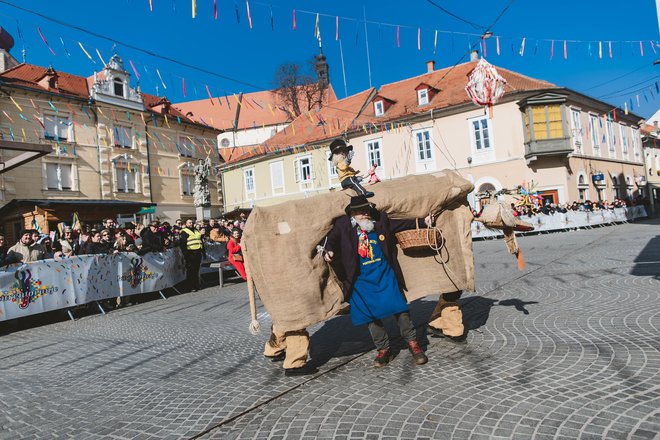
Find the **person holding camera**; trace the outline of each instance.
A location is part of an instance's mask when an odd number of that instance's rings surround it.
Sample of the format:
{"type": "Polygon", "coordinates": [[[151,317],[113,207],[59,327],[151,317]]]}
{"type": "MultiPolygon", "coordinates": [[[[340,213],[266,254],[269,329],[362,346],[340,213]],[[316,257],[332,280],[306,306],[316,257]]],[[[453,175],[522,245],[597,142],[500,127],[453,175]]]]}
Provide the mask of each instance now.
{"type": "Polygon", "coordinates": [[[227,244],[228,257],[228,261],[232,264],[239,273],[243,279],[243,280],[247,280],[242,252],[241,250],[240,241],[242,235],[242,231],[238,228],[232,230],[231,238],[227,244]]]}

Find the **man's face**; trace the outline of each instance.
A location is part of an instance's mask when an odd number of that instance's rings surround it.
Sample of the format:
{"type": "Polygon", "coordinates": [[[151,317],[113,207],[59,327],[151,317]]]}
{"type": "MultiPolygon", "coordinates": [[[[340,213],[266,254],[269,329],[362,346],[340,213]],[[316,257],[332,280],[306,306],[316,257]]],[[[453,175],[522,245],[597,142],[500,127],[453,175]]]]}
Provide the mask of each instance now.
{"type": "Polygon", "coordinates": [[[31,235],[31,237],[33,242],[37,242],[39,238],[39,233],[33,232],[31,235]]]}
{"type": "Polygon", "coordinates": [[[114,221],[110,219],[107,219],[106,222],[105,226],[108,228],[112,228],[114,225],[114,221]]]}
{"type": "Polygon", "coordinates": [[[67,231],[68,232],[64,232],[64,237],[66,240],[70,240],[72,237],[72,233],[67,231]]]}
{"type": "Polygon", "coordinates": [[[181,227],[182,225],[182,221],[178,220],[175,222],[176,226],[181,227]]]}
{"type": "Polygon", "coordinates": [[[110,233],[108,232],[104,232],[100,234],[102,235],[101,236],[103,241],[109,241],[110,239],[110,233]]]}
{"type": "Polygon", "coordinates": [[[30,245],[32,242],[32,234],[30,233],[26,233],[22,235],[20,240],[22,244],[26,245],[30,245]]]}
{"type": "Polygon", "coordinates": [[[194,222],[190,219],[188,220],[186,220],[185,226],[188,228],[192,228],[194,224],[194,222]]]}
{"type": "Polygon", "coordinates": [[[216,222],[214,219],[210,219],[209,222],[209,226],[211,227],[215,226],[216,222]]]}
{"type": "Polygon", "coordinates": [[[236,239],[239,239],[240,237],[240,232],[236,230],[235,229],[232,233],[232,237],[236,239]]]}
{"type": "Polygon", "coordinates": [[[359,221],[362,220],[371,220],[371,210],[368,206],[363,208],[359,208],[354,210],[351,210],[351,216],[357,220],[359,221]]]}
{"type": "Polygon", "coordinates": [[[5,240],[4,236],[0,236],[0,247],[4,246],[5,244],[5,240]]]}
{"type": "Polygon", "coordinates": [[[96,242],[96,243],[101,241],[101,234],[98,232],[97,232],[92,235],[92,242],[96,242]]]}

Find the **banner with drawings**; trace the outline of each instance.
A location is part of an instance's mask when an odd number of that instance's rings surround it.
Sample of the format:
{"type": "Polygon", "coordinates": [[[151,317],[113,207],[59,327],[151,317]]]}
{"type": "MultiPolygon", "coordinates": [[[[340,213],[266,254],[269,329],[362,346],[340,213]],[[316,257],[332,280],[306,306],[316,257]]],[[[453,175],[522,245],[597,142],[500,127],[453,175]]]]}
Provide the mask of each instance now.
{"type": "Polygon", "coordinates": [[[185,267],[180,249],[171,249],[160,253],[149,253],[143,256],[132,253],[121,253],[110,255],[85,255],[58,260],[51,259],[9,267],[0,272],[0,321],[66,308],[108,298],[159,291],[171,287],[185,279],[185,267]]]}
{"type": "MultiPolygon", "coordinates": [[[[638,218],[648,217],[643,205],[639,205],[634,207],[624,208],[616,208],[611,210],[587,211],[569,211],[566,213],[557,213],[549,215],[543,214],[534,215],[530,217],[526,216],[520,217],[520,219],[534,225],[534,232],[555,231],[569,229],[582,228],[634,220],[638,218]]],[[[481,222],[473,221],[471,226],[473,238],[486,238],[502,236],[502,231],[493,229],[488,229],[481,222]]]]}

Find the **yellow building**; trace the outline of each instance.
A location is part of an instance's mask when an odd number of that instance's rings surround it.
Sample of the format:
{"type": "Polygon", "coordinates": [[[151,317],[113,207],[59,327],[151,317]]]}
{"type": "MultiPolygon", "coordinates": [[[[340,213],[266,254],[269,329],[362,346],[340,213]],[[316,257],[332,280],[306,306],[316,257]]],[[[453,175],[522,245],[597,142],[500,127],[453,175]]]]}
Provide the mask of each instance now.
{"type": "MultiPolygon", "coordinates": [[[[85,78],[30,64],[19,64],[0,73],[0,133],[5,141],[52,144],[54,152],[40,159],[0,175],[0,216],[6,235],[13,239],[21,228],[32,226],[34,218],[42,231],[52,230],[58,222],[71,223],[72,213],[77,212],[82,222],[94,223],[105,218],[129,219],[139,213],[150,213],[151,217],[166,221],[197,216],[192,200],[192,167],[198,158],[210,158],[214,167],[222,162],[217,150],[218,131],[182,113],[166,99],[144,94],[130,85],[130,75],[124,68],[121,59],[115,54],[103,70],[85,78]],[[48,214],[34,217],[37,212],[48,214]]],[[[222,191],[214,172],[209,178],[212,204],[205,215],[218,215],[222,207],[222,191]]],[[[5,161],[16,154],[4,150],[1,160],[5,161]]]]}

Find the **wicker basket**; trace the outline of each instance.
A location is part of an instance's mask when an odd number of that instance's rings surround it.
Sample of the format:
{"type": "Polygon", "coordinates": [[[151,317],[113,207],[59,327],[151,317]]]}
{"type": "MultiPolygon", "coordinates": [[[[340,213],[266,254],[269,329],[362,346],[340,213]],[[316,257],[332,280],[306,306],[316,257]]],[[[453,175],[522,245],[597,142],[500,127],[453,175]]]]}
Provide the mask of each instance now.
{"type": "Polygon", "coordinates": [[[438,247],[438,232],[436,228],[428,228],[420,229],[418,219],[416,219],[416,229],[412,229],[396,233],[395,236],[402,250],[411,250],[434,249],[438,247]]]}

